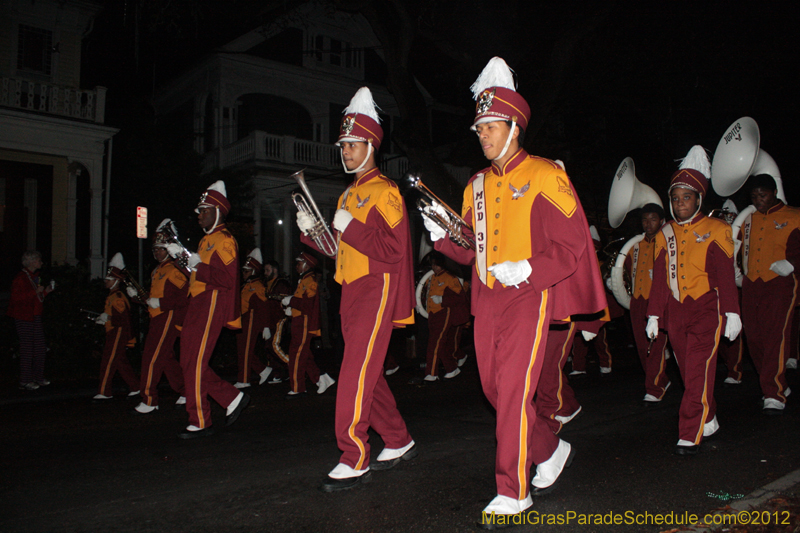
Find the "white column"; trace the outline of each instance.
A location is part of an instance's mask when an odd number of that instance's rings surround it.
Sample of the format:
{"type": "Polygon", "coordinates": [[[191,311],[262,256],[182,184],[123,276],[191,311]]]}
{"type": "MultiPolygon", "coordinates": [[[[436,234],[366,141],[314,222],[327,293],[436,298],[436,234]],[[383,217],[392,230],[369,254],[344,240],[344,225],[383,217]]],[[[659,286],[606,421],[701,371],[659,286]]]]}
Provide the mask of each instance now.
{"type": "Polygon", "coordinates": [[[66,262],[71,265],[77,265],[76,252],[76,241],[77,237],[76,222],[77,190],[77,179],[83,170],[75,164],[70,165],[71,170],[68,173],[68,192],[66,205],[67,211],[67,230],[66,253],[66,262]]]}

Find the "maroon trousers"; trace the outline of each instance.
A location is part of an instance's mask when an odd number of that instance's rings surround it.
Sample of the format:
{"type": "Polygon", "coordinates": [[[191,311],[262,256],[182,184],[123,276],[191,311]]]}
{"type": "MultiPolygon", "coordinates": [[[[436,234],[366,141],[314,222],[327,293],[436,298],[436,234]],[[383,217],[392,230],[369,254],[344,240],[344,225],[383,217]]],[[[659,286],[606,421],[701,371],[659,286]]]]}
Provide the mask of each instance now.
{"type": "MultiPolygon", "coordinates": [[[[607,328],[603,326],[591,342],[598,356],[598,362],[601,367],[608,368],[612,367],[612,356],[607,341],[607,328]]],[[[573,354],[572,365],[573,370],[582,371],[586,371],[586,359],[589,343],[584,340],[582,336],[573,343],[572,354],[573,354]]]]}
{"type": "Polygon", "coordinates": [[[473,307],[475,313],[474,332],[477,361],[484,393],[497,412],[496,440],[497,448],[495,471],[498,494],[518,500],[524,499],[529,495],[531,466],[545,461],[553,455],[560,440],[551,430],[545,417],[538,413],[533,400],[544,364],[552,302],[549,289],[540,293],[530,284],[524,284],[518,289],[512,287],[482,291],[481,304],[473,307]]]}
{"type": "Polygon", "coordinates": [[[264,328],[259,326],[254,318],[252,309],[249,309],[246,313],[242,315],[242,329],[237,335],[238,369],[238,382],[243,383],[248,383],[251,378],[251,371],[258,376],[266,367],[255,354],[255,346],[258,339],[263,333],[264,328]]]}
{"type": "Polygon", "coordinates": [[[351,283],[343,284],[340,311],[345,349],[339,377],[336,404],[336,420],[335,427],[338,446],[343,453],[339,462],[358,470],[363,470],[369,465],[370,451],[367,431],[370,427],[380,435],[387,448],[395,449],[405,447],[412,439],[397,408],[395,400],[383,374],[383,366],[393,327],[391,315],[399,290],[397,276],[388,274],[368,274],[351,283]]]}
{"type": "Polygon", "coordinates": [[[118,371],[132,392],[138,390],[139,382],[127,357],[126,349],[129,338],[122,338],[123,328],[117,327],[107,332],[101,364],[100,386],[99,393],[105,396],[113,396],[112,382],[115,374],[118,371]]]}
{"type": "Polygon", "coordinates": [[[174,345],[179,333],[174,323],[174,311],[170,310],[151,318],[148,334],[145,343],[142,358],[140,390],[143,402],[149,406],[158,406],[158,387],[162,374],[166,375],[171,388],[181,396],[185,394],[183,376],[179,362],[174,358],[174,345]]]}
{"type": "Polygon", "coordinates": [[[226,322],[227,310],[218,308],[218,290],[208,290],[190,298],[190,302],[181,334],[180,355],[185,384],[186,408],[189,418],[189,424],[202,429],[212,425],[209,395],[223,407],[227,407],[241,392],[219,377],[208,365],[220,333],[226,322]]]}
{"type": "Polygon", "coordinates": [[[797,290],[798,284],[795,274],[785,277],[779,277],[767,282],[760,280],[753,282],[747,278],[743,279],[742,296],[742,315],[743,327],[746,332],[749,352],[759,375],[762,392],[765,398],[773,398],[785,403],[787,384],[785,374],[785,360],[792,356],[790,348],[794,309],[797,304],[797,290]]]}
{"type": "MultiPolygon", "coordinates": [[[[665,351],[669,335],[662,330],[651,345],[646,333],[646,327],[648,319],[647,313],[648,299],[637,297],[630,300],[630,315],[633,334],[639,357],[645,373],[645,385],[646,393],[651,395],[658,399],[662,399],[669,381],[666,371],[666,364],[665,351]]],[[[665,325],[662,320],[660,324],[665,325]]]]}
{"type": "Polygon", "coordinates": [[[293,317],[291,326],[292,336],[288,355],[290,359],[288,363],[290,376],[291,390],[297,393],[306,392],[306,376],[314,383],[318,383],[320,376],[320,372],[314,360],[310,345],[313,337],[308,331],[308,315],[302,315],[297,317],[293,317]]]}
{"type": "Polygon", "coordinates": [[[560,432],[562,425],[554,416],[569,416],[578,410],[580,406],[563,370],[575,337],[576,331],[575,323],[550,325],[545,356],[540,376],[535,399],[537,414],[545,418],[554,435],[560,432]]]}
{"type": "Polygon", "coordinates": [[[714,397],[715,376],[718,346],[724,329],[724,321],[718,310],[718,299],[715,291],[710,291],[695,301],[690,299],[681,303],[670,296],[668,302],[666,327],[685,387],[679,411],[679,438],[699,445],[703,437],[703,426],[714,418],[716,411],[716,405],[714,397]]]}
{"type": "Polygon", "coordinates": [[[457,368],[457,361],[455,357],[454,335],[455,327],[451,322],[451,309],[446,307],[438,312],[429,314],[428,320],[429,332],[427,351],[427,363],[426,367],[428,375],[438,376],[438,365],[441,363],[444,368],[445,373],[451,372],[457,368]]]}
{"type": "Polygon", "coordinates": [[[725,338],[721,339],[718,357],[727,367],[727,377],[733,378],[737,381],[741,381],[743,376],[742,367],[743,351],[744,353],[742,338],[744,334],[740,334],[734,341],[730,341],[725,338]]]}

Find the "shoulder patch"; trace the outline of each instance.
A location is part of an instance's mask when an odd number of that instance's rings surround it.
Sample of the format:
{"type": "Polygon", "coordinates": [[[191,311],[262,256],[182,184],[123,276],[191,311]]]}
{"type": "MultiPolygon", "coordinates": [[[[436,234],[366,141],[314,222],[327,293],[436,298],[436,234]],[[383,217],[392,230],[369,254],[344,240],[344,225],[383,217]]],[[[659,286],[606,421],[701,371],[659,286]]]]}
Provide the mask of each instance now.
{"type": "Polygon", "coordinates": [[[403,202],[397,191],[391,188],[387,188],[381,195],[376,207],[386,221],[389,226],[393,228],[403,219],[404,213],[403,202]]]}
{"type": "Polygon", "coordinates": [[[552,174],[544,179],[542,185],[542,195],[546,198],[568,218],[574,214],[577,208],[577,202],[571,184],[565,174],[558,172],[552,174]]]}

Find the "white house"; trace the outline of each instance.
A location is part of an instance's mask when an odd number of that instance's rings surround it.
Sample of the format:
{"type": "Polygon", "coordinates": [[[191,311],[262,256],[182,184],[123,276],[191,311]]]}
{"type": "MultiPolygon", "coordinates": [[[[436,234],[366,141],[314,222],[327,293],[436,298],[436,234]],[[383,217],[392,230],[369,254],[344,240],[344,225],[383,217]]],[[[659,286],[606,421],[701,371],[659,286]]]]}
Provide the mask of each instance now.
{"type": "MultiPolygon", "coordinates": [[[[402,177],[408,163],[404,157],[394,156],[391,132],[398,113],[396,101],[380,81],[386,78],[379,42],[361,15],[321,10],[317,4],[308,3],[268,26],[261,26],[228,43],[190,69],[176,76],[156,92],[155,104],[158,114],[167,119],[184,123],[194,134],[194,149],[204,156],[204,169],[239,168],[253,170],[257,192],[251,206],[256,246],[288,268],[299,246],[294,207],[289,193],[298,186],[289,176],[302,168],[313,197],[329,221],[332,217],[336,200],[350,179],[343,176],[338,147],[334,146],[343,110],[359,87],[366,85],[372,90],[374,99],[382,110],[384,173],[395,179],[402,177]]],[[[462,169],[459,178],[466,182],[469,171],[462,169]]]]}
{"type": "Polygon", "coordinates": [[[107,205],[107,181],[110,171],[112,138],[118,130],[104,125],[105,87],[80,88],[82,39],[91,31],[93,19],[103,6],[88,1],[28,0],[4,0],[0,5],[0,250],[0,278],[7,279],[19,269],[21,253],[27,249],[38,249],[48,261],[73,264],[87,259],[93,278],[103,274],[106,253],[104,247],[104,210],[107,205]]]}

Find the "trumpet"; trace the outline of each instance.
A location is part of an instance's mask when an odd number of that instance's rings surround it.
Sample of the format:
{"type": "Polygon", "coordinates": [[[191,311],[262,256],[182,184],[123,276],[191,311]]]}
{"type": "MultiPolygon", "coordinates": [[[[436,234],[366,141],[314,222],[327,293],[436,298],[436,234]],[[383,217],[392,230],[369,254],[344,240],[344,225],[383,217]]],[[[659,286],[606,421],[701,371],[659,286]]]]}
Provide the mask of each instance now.
{"type": "Polygon", "coordinates": [[[444,229],[452,241],[467,249],[475,250],[476,247],[474,239],[463,234],[463,228],[471,229],[467,223],[451,208],[443,202],[431,191],[422,183],[421,179],[418,175],[410,174],[407,179],[411,187],[419,191],[428,199],[420,198],[416,204],[419,211],[443,229],[444,229]],[[431,202],[435,202],[444,208],[446,214],[442,215],[434,210],[431,202]]]}
{"type": "Polygon", "coordinates": [[[96,319],[100,316],[101,313],[81,308],[80,307],[79,312],[83,318],[94,323],[96,319]]]}
{"type": "Polygon", "coordinates": [[[317,247],[324,253],[330,257],[334,257],[337,254],[338,244],[331,231],[323,218],[321,213],[310,192],[304,178],[304,170],[301,170],[289,176],[295,179],[301,189],[303,194],[297,193],[292,193],[292,199],[299,212],[304,213],[313,219],[314,225],[308,232],[308,236],[312,238],[317,247]]]}
{"type": "Polygon", "coordinates": [[[157,232],[163,234],[164,236],[163,242],[169,244],[177,244],[181,249],[179,253],[174,258],[175,263],[187,278],[189,278],[191,271],[188,264],[188,260],[191,254],[191,252],[183,245],[179,239],[172,223],[171,223],[158,228],[157,232]]]}
{"type": "Polygon", "coordinates": [[[275,300],[280,301],[289,296],[294,296],[290,294],[267,294],[266,297],[271,300],[275,300]]]}
{"type": "Polygon", "coordinates": [[[125,277],[123,283],[128,287],[132,288],[136,292],[136,296],[132,296],[133,300],[140,304],[146,305],[149,295],[144,289],[127,270],[124,270],[125,277]]]}

